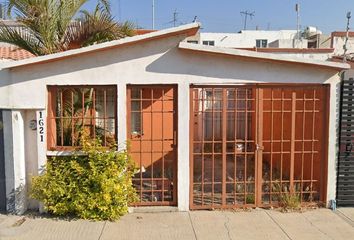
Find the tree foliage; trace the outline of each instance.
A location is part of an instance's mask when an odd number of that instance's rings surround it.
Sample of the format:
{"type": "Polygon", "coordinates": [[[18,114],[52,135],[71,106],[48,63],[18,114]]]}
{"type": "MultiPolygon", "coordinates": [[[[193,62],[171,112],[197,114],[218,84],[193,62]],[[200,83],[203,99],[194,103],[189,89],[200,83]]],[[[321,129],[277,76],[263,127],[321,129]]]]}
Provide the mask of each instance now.
{"type": "Polygon", "coordinates": [[[21,27],[12,27],[7,25],[4,22],[0,24],[0,41],[12,44],[28,51],[35,55],[44,55],[104,42],[118,39],[127,36],[131,36],[134,34],[133,25],[128,22],[121,24],[115,21],[111,13],[109,0],[97,0],[96,6],[92,12],[83,9],[83,5],[90,1],[88,0],[7,0],[8,15],[13,15],[21,27]]]}

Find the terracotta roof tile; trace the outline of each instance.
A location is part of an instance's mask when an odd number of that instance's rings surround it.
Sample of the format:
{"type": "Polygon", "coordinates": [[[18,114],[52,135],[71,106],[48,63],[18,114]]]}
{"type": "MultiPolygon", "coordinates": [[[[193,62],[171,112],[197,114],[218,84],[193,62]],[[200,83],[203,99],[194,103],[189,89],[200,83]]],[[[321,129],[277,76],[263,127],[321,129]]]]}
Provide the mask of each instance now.
{"type": "Polygon", "coordinates": [[[1,47],[0,48],[0,61],[1,59],[16,60],[21,60],[33,57],[35,56],[29,52],[25,50],[10,46],[3,46],[1,47]]]}

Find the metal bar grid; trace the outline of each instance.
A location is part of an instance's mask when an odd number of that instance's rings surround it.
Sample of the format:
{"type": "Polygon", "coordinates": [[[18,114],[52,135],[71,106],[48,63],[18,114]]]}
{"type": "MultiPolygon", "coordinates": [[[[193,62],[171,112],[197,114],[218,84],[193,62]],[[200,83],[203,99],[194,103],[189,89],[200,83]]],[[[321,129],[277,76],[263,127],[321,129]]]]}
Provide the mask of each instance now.
{"type": "Polygon", "coordinates": [[[117,91],[115,86],[57,86],[53,87],[48,87],[50,101],[48,112],[48,123],[52,126],[48,126],[48,135],[50,140],[48,143],[48,149],[53,150],[73,150],[77,148],[80,148],[79,137],[81,131],[87,131],[94,138],[100,138],[102,141],[102,145],[107,147],[112,145],[116,142],[117,122],[115,113],[112,113],[113,117],[108,116],[107,107],[109,107],[111,111],[115,111],[117,91]],[[97,103],[97,93],[99,90],[104,96],[103,104],[101,112],[96,111],[97,103]],[[107,99],[107,90],[112,95],[110,100],[107,99]],[[107,128],[108,121],[111,121],[111,127],[107,128]],[[89,94],[85,96],[88,91],[89,94]],[[104,123],[99,125],[100,122],[104,123]],[[107,140],[109,137],[110,141],[107,140]]]}
{"type": "Polygon", "coordinates": [[[327,119],[319,117],[328,115],[327,93],[326,86],[322,85],[300,86],[245,86],[232,87],[228,86],[191,86],[191,164],[191,194],[190,209],[233,208],[259,206],[278,206],[283,194],[297,194],[304,205],[326,199],[323,195],[326,175],[322,172],[326,167],[325,147],[326,143],[325,136],[328,130],[327,119]],[[222,93],[221,106],[215,98],[217,90],[222,93]],[[215,124],[216,119],[222,123],[222,128],[217,128],[215,124]],[[221,194],[216,194],[215,186],[221,186],[221,194]],[[222,163],[221,168],[215,164],[221,157],[222,163]],[[236,149],[237,144],[242,147],[242,151],[236,149]],[[216,177],[221,174],[222,178],[217,180],[216,177]],[[242,96],[242,92],[250,93],[242,96]],[[208,116],[212,118],[212,122],[208,120],[208,116]],[[241,172],[240,179],[236,176],[241,172]],[[243,100],[243,106],[239,105],[243,100]],[[211,131],[212,137],[208,137],[211,131]],[[214,138],[221,134],[218,139],[214,138]],[[251,171],[253,175],[249,177],[251,171]],[[244,132],[240,135],[243,128],[244,132]]]}
{"type": "MultiPolygon", "coordinates": [[[[248,133],[249,129],[254,128],[254,124],[252,124],[252,114],[255,114],[255,96],[253,88],[231,88],[209,87],[205,87],[191,88],[191,119],[194,133],[193,131],[191,142],[192,146],[191,161],[192,172],[191,209],[220,208],[226,208],[238,206],[254,206],[255,172],[255,158],[253,146],[255,142],[254,136],[248,133]],[[253,173],[248,177],[249,171],[253,173]],[[237,172],[240,168],[240,174],[237,172]],[[238,178],[239,174],[243,175],[238,178]],[[236,120],[240,117],[240,121],[236,120]],[[238,145],[239,149],[235,146],[238,145]]],[[[252,133],[256,132],[252,129],[252,133]]]]}
{"type": "Polygon", "coordinates": [[[326,92],[324,87],[319,86],[308,89],[284,87],[274,88],[264,88],[270,98],[264,98],[264,100],[269,101],[268,108],[263,109],[263,118],[270,118],[265,122],[270,123],[270,131],[264,127],[263,134],[264,137],[263,164],[270,166],[263,169],[263,181],[262,198],[264,206],[272,205],[270,206],[278,205],[281,198],[282,194],[297,194],[303,203],[320,201],[321,197],[320,187],[325,183],[320,170],[325,165],[324,150],[324,140],[321,126],[326,125],[326,120],[320,117],[320,114],[324,115],[326,92]],[[281,100],[274,100],[274,92],[282,96],[281,100]],[[280,129],[274,126],[274,120],[281,123],[280,129]],[[280,111],[274,111],[275,104],[282,107],[280,111]],[[274,139],[274,135],[280,136],[280,141],[274,139]],[[283,111],[287,108],[291,108],[291,111],[283,111]],[[275,115],[280,113],[277,121],[275,115]],[[284,97],[286,95],[291,96],[291,98],[284,97]],[[266,176],[269,171],[269,177],[266,176]],[[287,134],[287,129],[290,129],[287,134]]]}
{"type": "Polygon", "coordinates": [[[133,184],[139,196],[139,201],[131,205],[137,206],[159,206],[176,205],[177,201],[176,197],[177,185],[176,177],[177,171],[177,157],[176,148],[177,144],[175,131],[177,126],[175,112],[177,107],[176,102],[177,94],[175,86],[165,85],[161,86],[149,85],[140,86],[134,85],[129,85],[127,89],[128,106],[127,108],[128,116],[127,120],[128,126],[128,138],[130,142],[130,146],[129,151],[139,170],[139,172],[133,176],[133,184]]]}

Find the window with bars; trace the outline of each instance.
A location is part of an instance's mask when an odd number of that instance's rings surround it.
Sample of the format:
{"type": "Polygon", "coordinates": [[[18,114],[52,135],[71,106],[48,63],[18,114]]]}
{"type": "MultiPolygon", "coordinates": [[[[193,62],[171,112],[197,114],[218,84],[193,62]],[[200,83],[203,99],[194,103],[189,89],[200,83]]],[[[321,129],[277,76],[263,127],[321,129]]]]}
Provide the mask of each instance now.
{"type": "Polygon", "coordinates": [[[52,150],[69,149],[80,147],[80,136],[84,130],[92,137],[101,141],[103,146],[109,146],[116,143],[117,121],[117,91],[116,86],[50,86],[48,90],[49,99],[48,104],[48,149],[52,150]]]}

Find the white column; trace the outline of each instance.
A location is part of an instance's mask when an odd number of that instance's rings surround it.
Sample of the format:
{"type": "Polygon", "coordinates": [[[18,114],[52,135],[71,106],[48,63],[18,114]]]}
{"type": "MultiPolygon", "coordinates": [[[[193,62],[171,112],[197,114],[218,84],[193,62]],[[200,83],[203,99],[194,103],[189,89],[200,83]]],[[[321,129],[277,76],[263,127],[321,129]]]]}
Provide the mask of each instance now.
{"type": "Polygon", "coordinates": [[[5,149],[5,170],[6,184],[7,206],[7,211],[11,213],[20,214],[24,213],[26,210],[26,177],[25,160],[24,137],[24,122],[23,118],[24,112],[15,110],[17,111],[4,111],[4,127],[5,149]]]}
{"type": "Polygon", "coordinates": [[[126,109],[127,105],[126,94],[126,83],[122,81],[118,83],[117,97],[117,101],[118,121],[118,149],[120,150],[125,148],[126,147],[127,135],[127,113],[126,109]]]}
{"type": "Polygon", "coordinates": [[[179,83],[178,86],[178,177],[178,207],[179,211],[189,211],[189,199],[190,177],[189,170],[190,165],[189,156],[189,137],[190,105],[189,98],[190,100],[189,91],[189,85],[186,81],[185,83],[179,83]]]}
{"type": "Polygon", "coordinates": [[[338,134],[339,120],[338,118],[339,114],[339,110],[340,88],[339,77],[331,80],[329,98],[330,96],[329,117],[329,122],[328,157],[328,163],[327,196],[327,206],[330,200],[336,199],[336,194],[337,172],[337,162],[338,140],[338,134]]]}

